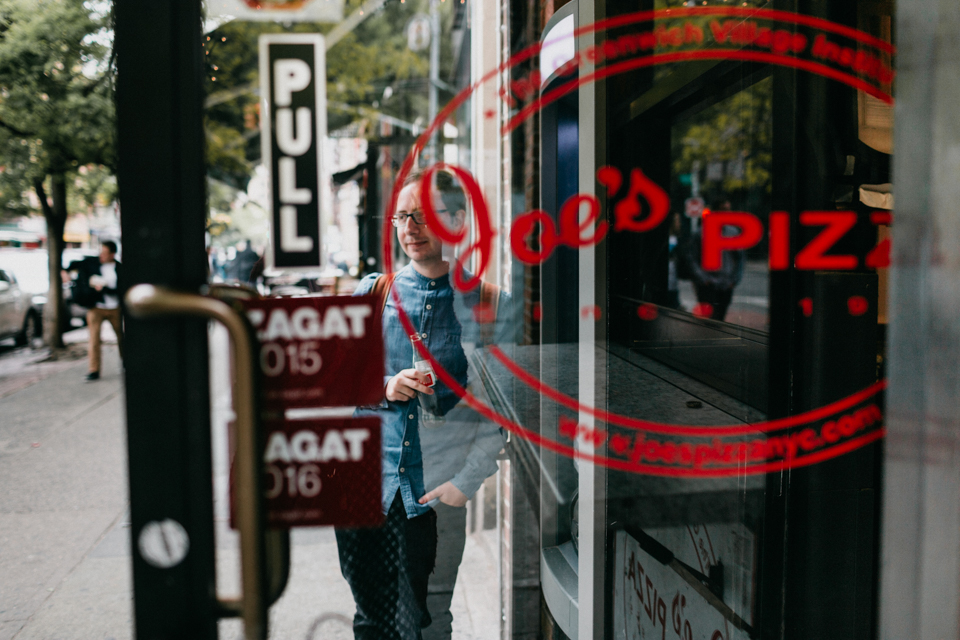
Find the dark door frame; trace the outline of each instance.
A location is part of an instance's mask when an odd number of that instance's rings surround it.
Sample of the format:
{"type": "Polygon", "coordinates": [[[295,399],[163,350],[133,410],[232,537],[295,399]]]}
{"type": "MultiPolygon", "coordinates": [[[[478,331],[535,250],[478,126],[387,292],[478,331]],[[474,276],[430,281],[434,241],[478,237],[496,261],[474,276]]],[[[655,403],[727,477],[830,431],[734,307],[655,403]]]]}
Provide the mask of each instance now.
{"type": "MultiPolygon", "coordinates": [[[[137,320],[127,317],[126,322],[125,364],[135,628],[137,638],[216,638],[217,631],[206,321],[191,319],[137,320]],[[190,546],[185,558],[165,569],[147,562],[139,550],[139,539],[146,524],[171,520],[181,524],[190,546]]],[[[202,91],[201,0],[166,0],[162,2],[116,0],[116,45],[118,72],[116,97],[118,124],[119,182],[126,284],[150,283],[195,293],[208,281],[204,237],[206,204],[202,91]]]]}

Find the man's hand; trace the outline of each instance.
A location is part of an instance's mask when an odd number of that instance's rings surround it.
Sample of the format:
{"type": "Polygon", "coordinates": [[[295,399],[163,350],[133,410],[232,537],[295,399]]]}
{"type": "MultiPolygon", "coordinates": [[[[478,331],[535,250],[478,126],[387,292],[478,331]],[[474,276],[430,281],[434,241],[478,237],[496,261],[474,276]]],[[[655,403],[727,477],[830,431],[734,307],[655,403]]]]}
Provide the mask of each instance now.
{"type": "Polygon", "coordinates": [[[416,369],[410,368],[401,371],[387,382],[385,393],[387,400],[397,402],[409,400],[415,398],[418,391],[430,395],[434,393],[433,389],[423,384],[429,381],[429,377],[425,374],[416,371],[416,369]]]}
{"type": "Polygon", "coordinates": [[[448,481],[423,496],[419,501],[420,504],[425,504],[433,499],[438,498],[444,504],[454,507],[462,507],[468,502],[468,497],[457,488],[452,482],[448,481]]]}

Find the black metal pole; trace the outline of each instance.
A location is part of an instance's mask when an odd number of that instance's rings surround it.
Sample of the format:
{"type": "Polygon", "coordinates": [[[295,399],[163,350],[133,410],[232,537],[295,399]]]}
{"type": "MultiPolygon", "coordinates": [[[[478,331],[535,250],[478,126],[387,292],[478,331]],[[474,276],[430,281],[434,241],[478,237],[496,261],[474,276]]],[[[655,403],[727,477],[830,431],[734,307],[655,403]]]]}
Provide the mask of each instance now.
{"type": "MultiPolygon", "coordinates": [[[[136,320],[127,317],[125,353],[135,624],[137,638],[216,638],[215,579],[206,322],[194,319],[136,320]]],[[[116,0],[117,95],[119,172],[125,284],[148,283],[194,292],[207,280],[204,236],[206,199],[202,114],[202,83],[203,59],[200,0],[169,0],[162,2],[116,0]]]]}

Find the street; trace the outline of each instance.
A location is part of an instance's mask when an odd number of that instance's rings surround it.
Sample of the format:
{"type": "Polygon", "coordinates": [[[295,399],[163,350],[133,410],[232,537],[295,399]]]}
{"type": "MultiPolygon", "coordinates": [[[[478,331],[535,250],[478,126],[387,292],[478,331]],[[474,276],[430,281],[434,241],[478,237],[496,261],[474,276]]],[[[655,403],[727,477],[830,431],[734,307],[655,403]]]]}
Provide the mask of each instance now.
{"type": "MultiPolygon", "coordinates": [[[[769,331],[769,271],[765,261],[750,260],[745,262],[743,280],[735,287],[732,300],[725,319],[726,322],[764,331],[769,331]]],[[[692,311],[698,302],[692,280],[679,280],[679,286],[681,306],[688,311],[692,311]]]]}
{"type": "MultiPolygon", "coordinates": [[[[119,356],[111,330],[104,323],[104,364],[100,381],[86,383],[85,330],[67,334],[71,342],[65,359],[43,363],[46,351],[0,347],[0,576],[0,640],[120,640],[133,638],[133,627],[123,391],[119,356]]],[[[290,581],[281,599],[271,609],[271,638],[319,640],[352,638],[353,601],[340,572],[335,540],[331,527],[294,529],[290,581]]],[[[211,377],[218,590],[223,597],[239,594],[239,565],[237,537],[228,524],[226,424],[231,415],[226,367],[227,340],[222,330],[211,330],[211,377]]],[[[454,599],[454,639],[477,640],[497,637],[499,630],[496,529],[469,534],[454,599]]],[[[239,620],[221,621],[220,637],[229,640],[243,638],[239,620]]]]}

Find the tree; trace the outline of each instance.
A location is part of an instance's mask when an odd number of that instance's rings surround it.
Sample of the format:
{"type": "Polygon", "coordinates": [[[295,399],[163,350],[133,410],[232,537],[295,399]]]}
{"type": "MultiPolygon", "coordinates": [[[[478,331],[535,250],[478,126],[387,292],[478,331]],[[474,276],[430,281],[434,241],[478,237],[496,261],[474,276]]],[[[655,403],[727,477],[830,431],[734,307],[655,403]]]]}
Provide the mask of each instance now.
{"type": "MultiPolygon", "coordinates": [[[[350,32],[326,53],[327,69],[328,128],[334,130],[364,117],[364,113],[371,108],[406,121],[426,116],[427,104],[426,98],[428,69],[427,52],[413,52],[409,50],[403,26],[415,13],[425,11],[428,4],[423,0],[408,0],[404,3],[392,0],[350,32]],[[384,96],[384,88],[399,83],[419,84],[416,91],[397,91],[389,101],[384,96]]],[[[288,27],[273,23],[230,21],[204,36],[206,71],[205,90],[215,103],[207,109],[205,122],[209,176],[238,188],[244,188],[254,166],[260,159],[259,123],[257,111],[258,99],[255,92],[242,90],[258,86],[258,36],[263,33],[288,32],[329,32],[335,24],[296,23],[288,27]]],[[[362,5],[363,0],[347,0],[345,10],[348,15],[362,5]]],[[[444,65],[453,65],[452,56],[442,56],[444,65]]],[[[451,14],[449,5],[443,4],[444,13],[451,14]]]]}
{"type": "Polygon", "coordinates": [[[772,80],[767,78],[702,111],[691,118],[677,125],[673,142],[673,171],[675,176],[707,169],[701,186],[709,193],[722,194],[753,191],[767,195],[771,189],[773,120],[772,115],[772,80]],[[712,174],[708,167],[712,164],[719,169],[712,174]]]}
{"type": "Polygon", "coordinates": [[[44,316],[44,339],[51,348],[63,348],[62,331],[65,309],[60,278],[64,229],[68,214],[68,188],[81,165],[101,165],[113,170],[115,162],[113,88],[114,60],[108,59],[111,13],[107,2],[76,0],[0,0],[0,206],[9,211],[24,207],[24,192],[35,190],[47,223],[50,285],[44,316]]]}

